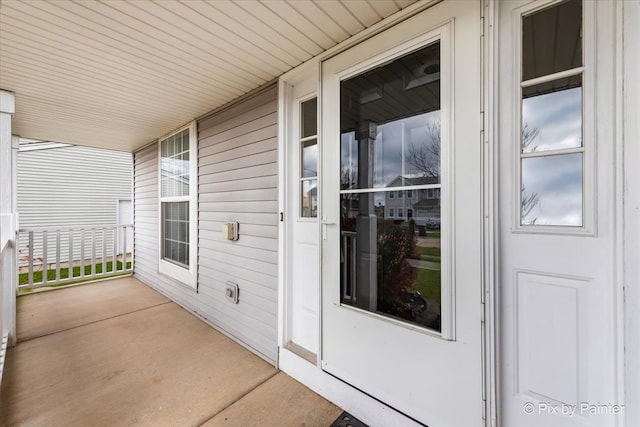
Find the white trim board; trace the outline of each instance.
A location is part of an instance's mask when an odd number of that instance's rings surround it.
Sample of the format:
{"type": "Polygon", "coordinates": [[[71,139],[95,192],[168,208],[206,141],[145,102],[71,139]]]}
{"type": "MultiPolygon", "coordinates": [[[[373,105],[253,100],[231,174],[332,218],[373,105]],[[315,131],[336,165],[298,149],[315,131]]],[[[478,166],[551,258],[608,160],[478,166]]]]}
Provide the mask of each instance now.
{"type": "Polygon", "coordinates": [[[331,375],[321,370],[316,366],[286,348],[279,348],[279,369],[286,373],[326,399],[343,408],[348,408],[348,412],[368,425],[379,426],[424,427],[419,423],[331,375]]]}
{"type": "Polygon", "coordinates": [[[640,114],[640,103],[637,98],[640,91],[640,61],[637,56],[640,49],[640,1],[625,1],[618,4],[618,23],[622,24],[618,36],[620,60],[618,64],[622,74],[622,97],[620,101],[622,110],[617,127],[622,139],[622,152],[618,155],[622,158],[623,178],[622,196],[623,200],[623,225],[622,236],[623,255],[622,260],[624,292],[622,296],[624,307],[624,332],[623,343],[625,350],[624,388],[626,404],[626,425],[630,427],[640,425],[640,266],[638,262],[640,258],[640,171],[637,167],[640,163],[640,125],[638,121],[640,114]]]}

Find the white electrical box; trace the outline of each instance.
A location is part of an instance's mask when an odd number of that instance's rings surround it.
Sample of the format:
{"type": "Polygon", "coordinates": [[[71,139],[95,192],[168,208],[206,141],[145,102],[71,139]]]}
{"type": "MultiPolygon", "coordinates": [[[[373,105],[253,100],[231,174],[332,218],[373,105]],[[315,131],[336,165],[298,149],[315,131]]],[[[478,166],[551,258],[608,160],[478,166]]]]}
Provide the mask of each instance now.
{"type": "Polygon", "coordinates": [[[228,240],[238,240],[239,236],[239,223],[237,222],[233,222],[231,223],[226,223],[222,225],[222,237],[228,240]]]}
{"type": "Polygon", "coordinates": [[[233,303],[238,304],[239,300],[239,286],[236,284],[232,282],[227,282],[227,285],[225,291],[225,296],[229,301],[233,303]]]}

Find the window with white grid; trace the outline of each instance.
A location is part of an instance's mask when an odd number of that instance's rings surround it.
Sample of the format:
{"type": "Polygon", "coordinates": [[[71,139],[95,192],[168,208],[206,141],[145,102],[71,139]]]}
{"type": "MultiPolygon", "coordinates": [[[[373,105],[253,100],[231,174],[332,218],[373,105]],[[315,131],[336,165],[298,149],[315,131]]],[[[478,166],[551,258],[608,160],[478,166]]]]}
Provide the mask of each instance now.
{"type": "Polygon", "coordinates": [[[185,284],[195,287],[195,247],[196,219],[195,215],[196,205],[196,154],[197,140],[195,123],[192,124],[159,140],[160,228],[160,255],[159,269],[161,273],[166,274],[185,284]]]}

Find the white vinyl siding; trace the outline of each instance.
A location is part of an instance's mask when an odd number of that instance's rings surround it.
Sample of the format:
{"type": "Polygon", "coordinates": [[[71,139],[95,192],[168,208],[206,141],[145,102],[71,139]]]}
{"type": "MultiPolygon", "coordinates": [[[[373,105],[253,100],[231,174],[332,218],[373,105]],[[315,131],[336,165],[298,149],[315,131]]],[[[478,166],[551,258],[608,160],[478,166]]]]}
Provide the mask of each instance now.
{"type": "Polygon", "coordinates": [[[135,274],[140,280],[157,289],[178,303],[243,344],[265,359],[274,362],[276,358],[278,241],[277,154],[277,91],[275,86],[269,86],[253,96],[198,123],[198,294],[183,286],[177,286],[175,281],[158,273],[158,145],[154,144],[135,154],[135,235],[136,253],[135,274]],[[237,242],[222,239],[221,228],[223,223],[237,221],[240,225],[240,237],[237,242]],[[240,304],[233,304],[224,297],[227,281],[239,284],[240,304]]]}
{"type": "MultiPolygon", "coordinates": [[[[87,147],[68,146],[58,148],[18,152],[18,187],[17,194],[20,229],[41,229],[54,230],[62,228],[87,228],[113,226],[117,224],[119,200],[130,200],[132,192],[132,154],[128,153],[87,147]]],[[[23,253],[27,253],[28,236],[22,232],[19,249],[23,253]]],[[[68,259],[68,246],[64,243],[60,248],[62,262],[68,259]]],[[[37,238],[34,243],[34,255],[40,255],[42,242],[37,238]]],[[[112,253],[111,229],[107,237],[107,255],[112,253]]],[[[78,255],[80,240],[77,236],[74,240],[75,254],[78,255]]],[[[55,239],[51,234],[48,247],[53,251],[55,239]]],[[[100,254],[103,246],[99,245],[97,250],[100,254]]],[[[87,257],[91,247],[87,247],[87,257]]]]}

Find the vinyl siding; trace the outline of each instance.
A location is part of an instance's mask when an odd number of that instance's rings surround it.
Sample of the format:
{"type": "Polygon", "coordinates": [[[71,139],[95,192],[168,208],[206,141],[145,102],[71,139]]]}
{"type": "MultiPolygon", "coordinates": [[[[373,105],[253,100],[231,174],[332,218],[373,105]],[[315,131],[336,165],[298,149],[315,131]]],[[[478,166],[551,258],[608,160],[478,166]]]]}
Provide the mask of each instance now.
{"type": "MultiPolygon", "coordinates": [[[[70,146],[58,148],[18,152],[18,178],[17,193],[20,229],[43,229],[54,230],[62,228],[87,228],[113,226],[117,224],[117,200],[131,200],[132,188],[132,155],[129,153],[85,147],[70,146]]],[[[67,261],[68,237],[63,232],[61,239],[61,261],[67,261]]],[[[49,261],[55,254],[55,234],[49,233],[49,261]]],[[[34,252],[36,256],[41,254],[41,236],[37,233],[35,237],[34,252]]],[[[24,233],[20,239],[19,248],[24,255],[29,237],[24,233]]],[[[107,255],[113,254],[111,229],[107,236],[107,255]]],[[[78,259],[80,249],[78,236],[74,240],[74,258],[78,259]]],[[[87,243],[84,256],[90,256],[90,247],[87,243]]],[[[103,251],[101,242],[96,248],[98,255],[103,251]]],[[[101,236],[102,231],[98,231],[98,240],[101,236]]]]}
{"type": "Polygon", "coordinates": [[[277,154],[277,87],[271,86],[238,104],[198,122],[199,145],[198,150],[198,260],[198,292],[158,273],[158,204],[157,143],[137,153],[134,160],[135,276],[158,290],[248,347],[265,359],[274,363],[276,358],[278,241],[277,154]],[[237,242],[222,239],[221,230],[223,222],[240,222],[240,237],[237,242]],[[228,302],[224,293],[228,280],[238,284],[240,301],[238,305],[228,302]]]}

